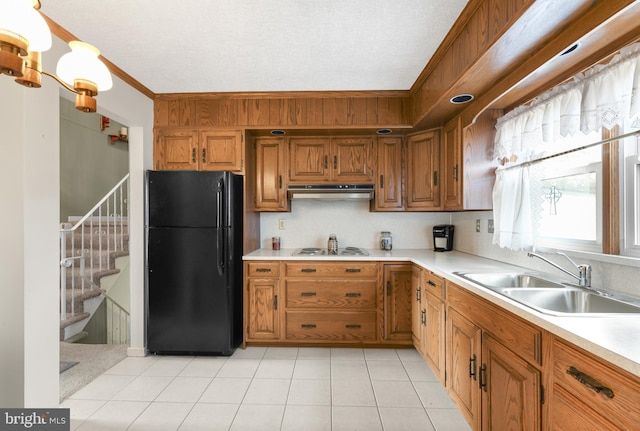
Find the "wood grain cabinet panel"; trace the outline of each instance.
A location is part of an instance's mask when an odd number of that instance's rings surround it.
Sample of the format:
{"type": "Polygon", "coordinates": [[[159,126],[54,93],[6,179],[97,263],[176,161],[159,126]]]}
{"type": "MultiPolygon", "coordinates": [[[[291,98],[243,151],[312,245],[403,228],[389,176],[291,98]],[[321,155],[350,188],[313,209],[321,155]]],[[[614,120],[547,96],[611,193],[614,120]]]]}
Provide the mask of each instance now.
{"type": "Polygon", "coordinates": [[[242,133],[236,130],[227,131],[221,130],[206,130],[200,132],[200,158],[201,156],[200,170],[213,171],[226,171],[241,172],[243,169],[244,157],[242,133]]]}
{"type": "Polygon", "coordinates": [[[331,341],[354,342],[373,341],[377,340],[376,329],[376,311],[357,312],[309,311],[302,311],[286,310],[286,340],[311,341],[331,341]]]}
{"type": "Polygon", "coordinates": [[[289,160],[289,181],[294,182],[310,183],[317,182],[324,182],[330,180],[329,156],[330,142],[330,138],[320,137],[306,137],[302,138],[288,138],[290,155],[289,160]]]}
{"type": "Polygon", "coordinates": [[[406,200],[406,208],[413,211],[436,210],[440,209],[440,134],[438,130],[411,135],[407,138],[406,171],[406,183],[407,187],[406,200]]]}
{"type": "Polygon", "coordinates": [[[384,297],[384,314],[385,340],[411,340],[412,334],[412,326],[411,322],[412,310],[411,297],[412,299],[412,279],[413,267],[409,264],[386,264],[384,268],[383,288],[385,292],[384,297]]]}
{"type": "Polygon", "coordinates": [[[279,288],[279,280],[276,278],[268,279],[249,279],[247,284],[248,292],[248,325],[247,340],[280,340],[280,316],[278,300],[279,288]]]}
{"type": "Polygon", "coordinates": [[[461,154],[462,154],[462,134],[461,121],[460,117],[457,117],[446,124],[443,130],[443,204],[444,210],[457,210],[462,209],[463,166],[461,154]]]}
{"type": "Polygon", "coordinates": [[[336,137],[331,139],[331,148],[330,163],[332,163],[332,180],[341,183],[372,183],[374,174],[373,165],[373,138],[369,137],[336,137]]]}
{"type": "Polygon", "coordinates": [[[445,316],[446,310],[446,305],[443,300],[425,291],[422,300],[424,304],[423,310],[424,330],[423,340],[424,346],[424,358],[443,385],[445,385],[446,375],[446,340],[445,336],[446,332],[445,326],[446,324],[445,316]]]}
{"type": "Polygon", "coordinates": [[[256,156],[256,176],[255,195],[256,199],[255,206],[256,210],[261,211],[287,211],[288,203],[286,188],[287,187],[286,174],[285,143],[283,138],[260,137],[255,139],[256,156]]]}
{"type": "Polygon", "coordinates": [[[401,137],[377,137],[377,176],[375,183],[375,198],[371,206],[373,211],[400,211],[404,210],[404,204],[402,188],[403,179],[402,170],[403,143],[401,137]]]}
{"type": "Polygon", "coordinates": [[[154,150],[155,162],[155,169],[160,170],[194,170],[198,168],[198,135],[196,130],[177,130],[171,129],[169,130],[157,130],[154,150]]]}

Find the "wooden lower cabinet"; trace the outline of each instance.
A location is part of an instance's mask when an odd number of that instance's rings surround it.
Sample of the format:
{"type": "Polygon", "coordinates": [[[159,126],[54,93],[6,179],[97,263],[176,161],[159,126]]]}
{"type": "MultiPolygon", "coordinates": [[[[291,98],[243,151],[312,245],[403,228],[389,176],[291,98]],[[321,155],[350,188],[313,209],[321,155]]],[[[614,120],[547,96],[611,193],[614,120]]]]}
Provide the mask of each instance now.
{"type": "Polygon", "coordinates": [[[447,283],[447,314],[446,343],[447,390],[471,426],[475,430],[523,430],[530,431],[542,429],[542,371],[540,355],[540,330],[513,316],[498,307],[451,283],[447,283]]]}
{"type": "Polygon", "coordinates": [[[412,282],[413,264],[385,264],[383,270],[384,274],[383,278],[384,300],[384,339],[390,341],[406,341],[410,342],[412,338],[412,325],[411,321],[412,313],[412,306],[411,302],[412,292],[412,282]]]}
{"type": "Polygon", "coordinates": [[[247,284],[248,298],[248,322],[247,341],[262,340],[280,340],[280,334],[279,287],[279,281],[276,277],[269,279],[249,279],[247,284]]]}

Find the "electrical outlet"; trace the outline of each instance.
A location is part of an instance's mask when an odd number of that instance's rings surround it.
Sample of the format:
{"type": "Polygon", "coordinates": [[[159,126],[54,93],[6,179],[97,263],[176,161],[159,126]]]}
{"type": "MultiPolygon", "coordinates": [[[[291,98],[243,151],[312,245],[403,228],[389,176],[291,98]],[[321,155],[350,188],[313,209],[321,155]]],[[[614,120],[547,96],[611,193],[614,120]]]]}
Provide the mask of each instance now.
{"type": "Polygon", "coordinates": [[[284,230],[285,228],[285,221],[284,219],[280,219],[279,222],[279,228],[280,230],[284,230]]]}
{"type": "Polygon", "coordinates": [[[488,222],[488,233],[494,233],[494,221],[493,219],[489,219],[488,222]]]}
{"type": "Polygon", "coordinates": [[[476,232],[478,232],[478,234],[481,230],[481,221],[482,220],[478,219],[476,221],[476,232]]]}

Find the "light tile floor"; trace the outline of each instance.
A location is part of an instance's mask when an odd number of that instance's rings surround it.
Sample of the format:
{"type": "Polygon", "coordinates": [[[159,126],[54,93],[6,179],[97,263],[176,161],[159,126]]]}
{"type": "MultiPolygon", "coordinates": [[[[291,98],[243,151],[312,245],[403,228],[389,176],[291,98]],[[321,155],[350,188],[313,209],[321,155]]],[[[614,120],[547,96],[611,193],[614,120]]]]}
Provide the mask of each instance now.
{"type": "Polygon", "coordinates": [[[64,401],[60,407],[71,408],[72,430],[87,431],[115,430],[192,431],[214,431],[219,430],[242,431],[305,431],[380,430],[463,431],[471,430],[433,373],[414,349],[302,348],[270,348],[250,347],[245,350],[237,350],[230,358],[214,357],[163,356],[128,357],[64,401]]]}

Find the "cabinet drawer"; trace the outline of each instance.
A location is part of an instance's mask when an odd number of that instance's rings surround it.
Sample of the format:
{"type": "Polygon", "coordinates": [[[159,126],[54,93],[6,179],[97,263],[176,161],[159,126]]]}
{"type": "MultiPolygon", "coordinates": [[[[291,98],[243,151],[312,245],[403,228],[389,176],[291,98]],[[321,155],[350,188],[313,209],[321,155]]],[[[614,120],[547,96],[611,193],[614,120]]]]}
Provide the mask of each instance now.
{"type": "Polygon", "coordinates": [[[356,312],[330,312],[286,311],[286,340],[302,340],[306,341],[319,340],[344,341],[370,341],[376,339],[376,311],[356,312]]]}
{"type": "Polygon", "coordinates": [[[285,264],[285,272],[287,277],[324,277],[347,278],[376,278],[377,272],[377,263],[367,263],[359,262],[347,263],[308,261],[310,262],[293,262],[285,264]]]}
{"type": "Polygon", "coordinates": [[[249,262],[248,265],[248,277],[279,277],[279,262],[249,262]]]}
{"type": "Polygon", "coordinates": [[[596,358],[555,339],[553,344],[554,364],[554,386],[558,385],[590,407],[601,416],[607,419],[623,429],[636,429],[640,421],[640,383],[640,379],[616,370],[614,366],[601,359],[596,358]],[[590,386],[600,388],[598,392],[590,386]]]}
{"type": "Polygon", "coordinates": [[[315,308],[359,308],[376,309],[376,280],[290,280],[286,282],[286,306],[289,308],[300,308],[304,307],[315,308]]]}
{"type": "Polygon", "coordinates": [[[423,271],[425,291],[430,293],[440,299],[444,299],[445,285],[444,279],[434,274],[427,271],[423,271]]]}

